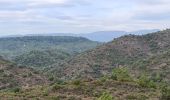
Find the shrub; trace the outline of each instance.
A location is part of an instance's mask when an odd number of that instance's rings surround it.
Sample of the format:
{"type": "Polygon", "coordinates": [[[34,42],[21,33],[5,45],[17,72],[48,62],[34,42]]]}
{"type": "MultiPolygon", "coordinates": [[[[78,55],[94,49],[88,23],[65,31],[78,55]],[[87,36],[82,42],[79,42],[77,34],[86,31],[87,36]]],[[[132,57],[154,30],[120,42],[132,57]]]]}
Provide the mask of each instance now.
{"type": "Polygon", "coordinates": [[[25,74],[23,74],[22,77],[25,78],[28,76],[25,74]]]}
{"type": "Polygon", "coordinates": [[[76,86],[80,86],[81,82],[80,80],[76,80],[71,83],[76,86]]]}
{"type": "Polygon", "coordinates": [[[28,72],[28,77],[30,77],[34,75],[30,72],[29,74],[28,72]]]}
{"type": "Polygon", "coordinates": [[[128,100],[148,100],[149,99],[146,95],[140,94],[129,94],[131,95],[127,95],[126,98],[128,100]]]}
{"type": "Polygon", "coordinates": [[[54,96],[49,99],[51,100],[61,100],[59,99],[61,98],[57,97],[54,96]]]}
{"type": "Polygon", "coordinates": [[[51,81],[51,84],[49,85],[57,84],[62,85],[66,85],[68,83],[66,81],[53,77],[49,78],[51,77],[47,78],[51,81]]]}
{"type": "Polygon", "coordinates": [[[58,95],[60,96],[54,96],[50,97],[50,99],[48,100],[65,100],[66,98],[66,96],[58,95]]]}
{"type": "Polygon", "coordinates": [[[109,78],[109,76],[104,76],[100,78],[101,83],[102,82],[106,82],[109,78]]]}
{"type": "Polygon", "coordinates": [[[164,76],[163,75],[162,73],[153,73],[151,78],[153,78],[151,79],[155,82],[161,82],[162,81],[164,76]]]}
{"type": "Polygon", "coordinates": [[[133,95],[127,95],[126,99],[127,98],[129,100],[137,100],[137,96],[133,95]]]}
{"type": "Polygon", "coordinates": [[[144,74],[140,76],[138,80],[138,84],[143,87],[152,88],[156,88],[156,83],[149,79],[147,75],[144,74]]]}
{"type": "Polygon", "coordinates": [[[0,69],[0,73],[3,73],[5,71],[2,69],[0,69]]]}
{"type": "Polygon", "coordinates": [[[110,94],[106,92],[105,92],[96,100],[114,100],[114,99],[111,94],[110,94]]]}
{"type": "Polygon", "coordinates": [[[163,87],[162,85],[161,92],[162,96],[161,97],[162,100],[170,100],[170,86],[166,85],[164,85],[163,87]]]}
{"type": "Polygon", "coordinates": [[[83,100],[80,98],[78,98],[74,96],[72,96],[67,99],[69,100],[83,100]]]}
{"type": "Polygon", "coordinates": [[[48,96],[49,95],[48,91],[44,91],[43,94],[43,96],[48,96]]]}
{"type": "Polygon", "coordinates": [[[52,87],[52,90],[55,91],[62,88],[62,86],[58,84],[54,84],[52,87]]]}
{"type": "Polygon", "coordinates": [[[48,79],[50,80],[48,81],[53,81],[54,79],[53,75],[52,77],[51,75],[48,79]]]}
{"type": "Polygon", "coordinates": [[[132,79],[127,69],[125,68],[115,68],[114,70],[113,68],[112,75],[112,79],[120,81],[132,81],[132,79]]]}
{"type": "Polygon", "coordinates": [[[13,87],[12,92],[18,93],[16,92],[20,92],[21,89],[18,87],[14,88],[13,87]]]}

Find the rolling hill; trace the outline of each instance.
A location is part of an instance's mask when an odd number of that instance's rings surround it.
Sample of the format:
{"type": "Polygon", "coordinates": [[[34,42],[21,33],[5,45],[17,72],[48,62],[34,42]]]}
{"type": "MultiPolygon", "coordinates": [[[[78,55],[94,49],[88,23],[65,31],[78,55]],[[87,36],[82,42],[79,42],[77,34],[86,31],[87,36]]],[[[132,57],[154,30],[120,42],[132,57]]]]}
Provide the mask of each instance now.
{"type": "Polygon", "coordinates": [[[22,37],[14,37],[0,38],[0,53],[4,58],[14,62],[20,65],[22,65],[31,67],[35,68],[34,67],[41,69],[41,67],[48,67],[48,65],[52,65],[55,62],[60,62],[66,58],[93,48],[94,48],[102,43],[92,41],[85,38],[80,37],[62,36],[26,36],[22,37]]]}
{"type": "Polygon", "coordinates": [[[24,99],[33,100],[31,99],[46,100],[169,100],[170,96],[170,89],[169,84],[170,80],[170,66],[169,68],[170,60],[169,58],[170,54],[170,30],[165,30],[154,33],[152,33],[145,35],[127,35],[117,38],[110,42],[101,45],[93,49],[88,50],[77,54],[60,51],[54,52],[54,49],[48,49],[34,50],[17,57],[17,61],[24,65],[25,64],[35,66],[30,64],[40,65],[39,66],[41,69],[44,64],[50,65],[43,70],[43,74],[52,75],[49,79],[50,81],[44,76],[34,71],[33,69],[24,67],[18,67],[14,64],[0,57],[0,80],[1,78],[0,85],[1,89],[0,94],[0,99],[8,100],[9,99],[17,100],[24,99]],[[20,88],[13,88],[18,87],[20,88]]]}
{"type": "MultiPolygon", "coordinates": [[[[133,69],[131,67],[136,63],[141,60],[147,60],[155,56],[159,57],[165,55],[164,53],[168,52],[170,49],[170,30],[163,30],[165,31],[160,31],[158,32],[140,36],[136,35],[129,35],[123,36],[103,45],[96,48],[80,54],[76,56],[64,63],[56,67],[56,68],[60,67],[60,71],[61,73],[56,75],[58,75],[64,79],[73,79],[81,77],[85,77],[96,78],[109,73],[111,72],[113,68],[123,66],[129,68],[135,74],[133,69]]],[[[158,70],[162,70],[161,67],[153,66],[149,66],[148,64],[148,66],[142,70],[140,71],[144,71],[149,70],[147,67],[153,67],[158,70]]],[[[170,77],[169,76],[169,71],[168,71],[166,75],[166,78],[170,77]]],[[[58,73],[59,71],[58,69],[52,71],[58,73]]],[[[163,63],[163,61],[159,62],[165,65],[169,63],[163,63]]],[[[149,73],[152,71],[154,72],[156,70],[152,70],[147,72],[149,73]]],[[[136,68],[141,65],[136,64],[136,68]]],[[[168,66],[167,70],[169,70],[168,66]]]]}

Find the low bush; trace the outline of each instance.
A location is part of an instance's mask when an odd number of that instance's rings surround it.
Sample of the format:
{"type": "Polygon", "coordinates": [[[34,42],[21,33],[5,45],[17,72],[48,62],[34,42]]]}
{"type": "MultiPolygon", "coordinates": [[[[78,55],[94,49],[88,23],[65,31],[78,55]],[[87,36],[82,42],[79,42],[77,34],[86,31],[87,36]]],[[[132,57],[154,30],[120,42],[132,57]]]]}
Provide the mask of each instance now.
{"type": "Polygon", "coordinates": [[[52,90],[55,91],[59,89],[64,88],[62,86],[58,84],[54,84],[52,87],[52,90]]]}
{"type": "Polygon", "coordinates": [[[170,100],[170,86],[166,85],[162,86],[161,91],[161,95],[162,93],[161,98],[163,100],[170,100]]]}
{"type": "Polygon", "coordinates": [[[71,83],[76,86],[80,86],[81,85],[81,81],[79,80],[75,80],[71,83]]]}
{"type": "Polygon", "coordinates": [[[114,99],[111,94],[110,94],[106,92],[105,92],[96,100],[114,100],[114,99]]]}
{"type": "Polygon", "coordinates": [[[22,90],[18,87],[15,88],[14,89],[13,87],[12,92],[15,92],[16,93],[21,91],[22,90]]]}
{"type": "Polygon", "coordinates": [[[129,71],[125,68],[115,68],[114,70],[113,68],[112,75],[113,76],[111,76],[113,80],[124,81],[132,81],[133,80],[129,73],[129,71]]]}
{"type": "Polygon", "coordinates": [[[150,79],[149,79],[147,75],[144,74],[140,76],[138,80],[138,84],[143,87],[152,88],[156,88],[156,83],[150,79]]]}

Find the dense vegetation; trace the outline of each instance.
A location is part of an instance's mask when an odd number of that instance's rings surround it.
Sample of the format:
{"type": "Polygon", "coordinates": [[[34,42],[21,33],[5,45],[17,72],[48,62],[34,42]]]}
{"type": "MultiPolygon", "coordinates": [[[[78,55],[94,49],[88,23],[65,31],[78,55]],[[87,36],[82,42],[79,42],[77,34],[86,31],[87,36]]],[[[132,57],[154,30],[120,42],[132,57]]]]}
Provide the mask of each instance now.
{"type": "Polygon", "coordinates": [[[110,76],[106,76],[102,77],[99,79],[92,80],[92,79],[88,80],[88,79],[80,79],[69,81],[64,82],[59,81],[51,84],[50,85],[40,86],[35,86],[28,88],[16,88],[15,90],[11,91],[1,91],[0,93],[0,97],[3,99],[11,99],[15,100],[22,99],[30,99],[47,100],[45,99],[52,100],[154,100],[160,100],[158,99],[165,100],[169,100],[170,96],[169,91],[170,93],[169,87],[166,85],[160,85],[156,83],[151,83],[156,85],[153,87],[150,82],[153,81],[146,76],[141,76],[142,78],[137,79],[131,76],[126,69],[122,68],[116,68],[113,70],[113,74],[110,76]],[[120,71],[126,71],[126,73],[114,73],[114,72],[118,72],[120,71]],[[130,78],[130,80],[120,80],[123,79],[127,79],[126,75],[128,74],[128,78],[130,78]],[[122,76],[115,79],[113,76],[122,76]]]}
{"type": "Polygon", "coordinates": [[[60,62],[69,56],[71,56],[82,52],[96,47],[98,45],[100,45],[100,43],[91,41],[85,38],[80,37],[60,36],[26,36],[24,37],[14,37],[4,38],[0,38],[0,54],[6,59],[12,60],[13,61],[19,64],[27,66],[38,67],[48,67],[48,65],[52,65],[53,63],[60,62]]]}
{"type": "Polygon", "coordinates": [[[170,79],[170,72],[169,74],[170,69],[169,65],[170,61],[169,59],[170,41],[170,30],[166,30],[158,32],[149,34],[141,36],[131,35],[127,35],[116,39],[110,42],[91,50],[84,53],[82,53],[69,60],[63,64],[59,65],[53,65],[58,67],[57,68],[55,72],[57,73],[59,67],[61,71],[62,70],[59,76],[60,77],[62,77],[66,79],[72,79],[80,77],[85,77],[96,78],[101,76],[105,74],[109,74],[113,68],[123,66],[127,67],[131,73],[135,76],[139,77],[140,73],[144,72],[149,75],[152,76],[158,75],[159,76],[164,80],[169,81],[170,79]]]}
{"type": "MultiPolygon", "coordinates": [[[[23,67],[19,67],[11,62],[5,60],[1,57],[0,63],[2,67],[0,67],[0,79],[3,80],[0,84],[0,87],[6,87],[1,89],[0,94],[1,99],[11,99],[15,100],[22,99],[29,99],[52,100],[169,100],[170,98],[170,30],[166,30],[158,32],[141,36],[131,35],[124,36],[90,50],[80,53],[80,47],[77,53],[73,53],[76,46],[76,41],[74,45],[70,45],[70,40],[68,43],[64,43],[67,49],[71,49],[71,52],[66,50],[62,48],[63,50],[57,48],[51,49],[55,45],[52,45],[48,48],[42,48],[38,50],[34,49],[20,55],[17,55],[14,61],[21,65],[33,66],[37,68],[43,69],[43,72],[46,76],[41,75],[32,69],[23,67]],[[12,84],[12,88],[4,85],[6,84],[12,84]],[[40,84],[39,82],[44,83],[48,84],[40,84]],[[10,72],[12,74],[7,74],[10,72]]],[[[33,45],[35,45],[37,40],[35,38],[35,42],[31,37],[31,41],[33,41],[33,45]]],[[[52,38],[51,36],[52,44],[57,44],[52,38]]],[[[61,42],[68,41],[66,40],[60,41],[61,42]]],[[[45,43],[43,39],[42,43],[45,43]]],[[[41,45],[41,42],[38,46],[41,45]]]]}
{"type": "Polygon", "coordinates": [[[63,62],[63,61],[71,56],[70,54],[62,51],[57,50],[59,51],[50,50],[42,51],[35,50],[28,53],[25,53],[21,55],[16,57],[14,60],[14,62],[16,62],[18,64],[22,65],[26,65],[30,67],[33,66],[33,68],[36,68],[36,66],[38,70],[39,69],[46,68],[46,67],[55,63],[59,63],[63,62]]]}
{"type": "Polygon", "coordinates": [[[3,89],[7,90],[9,89],[13,91],[19,91],[19,88],[24,87],[29,87],[35,85],[39,85],[48,84],[49,82],[48,80],[44,75],[40,74],[32,69],[30,68],[26,68],[23,66],[18,66],[6,60],[4,60],[1,56],[0,58],[0,90],[5,90],[3,89]]]}

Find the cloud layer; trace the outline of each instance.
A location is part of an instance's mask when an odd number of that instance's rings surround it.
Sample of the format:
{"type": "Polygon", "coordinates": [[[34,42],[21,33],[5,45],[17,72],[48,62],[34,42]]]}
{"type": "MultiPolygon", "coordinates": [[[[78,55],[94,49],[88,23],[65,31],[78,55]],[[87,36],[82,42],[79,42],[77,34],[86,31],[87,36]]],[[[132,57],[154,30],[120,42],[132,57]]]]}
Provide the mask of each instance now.
{"type": "Polygon", "coordinates": [[[170,27],[170,0],[2,0],[0,3],[0,34],[13,34],[18,33],[22,34],[37,33],[51,33],[55,32],[80,33],[84,33],[93,31],[108,30],[125,30],[129,31],[141,29],[164,29],[170,27]]]}

